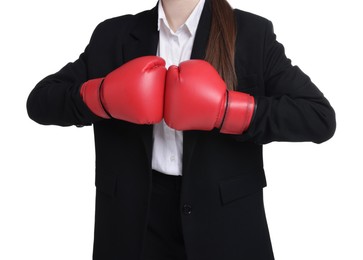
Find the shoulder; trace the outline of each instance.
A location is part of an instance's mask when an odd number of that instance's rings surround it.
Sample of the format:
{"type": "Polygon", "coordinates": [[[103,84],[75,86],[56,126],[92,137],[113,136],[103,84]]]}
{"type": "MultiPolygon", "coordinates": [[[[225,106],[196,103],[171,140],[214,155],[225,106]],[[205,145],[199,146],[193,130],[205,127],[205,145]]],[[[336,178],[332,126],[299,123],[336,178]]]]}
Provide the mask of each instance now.
{"type": "Polygon", "coordinates": [[[145,22],[146,23],[152,19],[153,14],[153,10],[148,10],[135,14],[128,14],[107,19],[98,24],[94,31],[93,36],[94,37],[100,36],[117,34],[130,30],[138,24],[141,23],[145,22]]]}
{"type": "Polygon", "coordinates": [[[234,9],[236,20],[238,27],[251,30],[264,32],[272,28],[272,22],[266,18],[252,13],[237,9],[234,9]]]}

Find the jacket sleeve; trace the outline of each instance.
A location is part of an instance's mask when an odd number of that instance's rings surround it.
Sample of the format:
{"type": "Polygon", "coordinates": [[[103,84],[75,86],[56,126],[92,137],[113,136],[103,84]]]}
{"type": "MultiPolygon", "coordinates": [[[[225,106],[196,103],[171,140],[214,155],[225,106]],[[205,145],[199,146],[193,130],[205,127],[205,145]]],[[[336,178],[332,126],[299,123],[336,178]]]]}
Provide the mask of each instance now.
{"type": "MultiPolygon", "coordinates": [[[[80,88],[83,82],[88,81],[88,73],[87,62],[89,45],[75,62],[69,63],[56,73],[45,78],[39,82],[31,92],[27,101],[27,111],[30,118],[38,123],[46,125],[53,125],[66,126],[75,125],[80,126],[85,125],[89,125],[96,121],[101,119],[92,113],[84,103],[80,95],[80,88]]],[[[95,32],[90,40],[94,37],[95,32]]]]}
{"type": "Polygon", "coordinates": [[[292,66],[290,61],[285,55],[284,49],[283,45],[276,41],[276,37],[273,31],[273,27],[271,21],[266,21],[265,38],[263,60],[263,73],[265,92],[264,96],[254,96],[257,103],[257,108],[248,131],[240,136],[236,136],[237,140],[244,141],[248,140],[258,144],[265,144],[274,141],[287,141],[294,142],[311,141],[317,143],[324,142],[333,136],[336,126],[335,113],[328,101],[306,74],[305,74],[296,66],[292,66]]]}

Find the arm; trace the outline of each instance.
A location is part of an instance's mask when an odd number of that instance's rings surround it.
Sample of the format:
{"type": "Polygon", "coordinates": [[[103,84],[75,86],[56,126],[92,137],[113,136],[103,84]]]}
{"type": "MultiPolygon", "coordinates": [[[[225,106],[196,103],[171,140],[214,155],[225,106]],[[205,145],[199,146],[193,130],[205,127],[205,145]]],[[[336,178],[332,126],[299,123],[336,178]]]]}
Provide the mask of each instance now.
{"type": "Polygon", "coordinates": [[[320,143],[327,140],[333,136],[336,126],[335,117],[335,113],[328,101],[315,85],[311,82],[310,78],[306,75],[296,66],[292,66],[290,61],[285,55],[283,46],[276,41],[276,37],[273,31],[272,23],[268,21],[266,27],[264,51],[264,65],[263,69],[264,73],[265,95],[255,96],[257,107],[253,119],[247,132],[236,137],[240,141],[250,140],[259,144],[263,144],[275,141],[289,141],[293,142],[304,141],[311,141],[316,143],[320,143]]]}
{"type": "Polygon", "coordinates": [[[27,111],[30,118],[38,123],[46,125],[51,125],[51,124],[63,126],[78,125],[89,125],[96,121],[101,119],[92,113],[84,103],[80,95],[80,88],[83,82],[88,81],[88,59],[90,46],[97,31],[97,27],[89,45],[76,61],[72,63],[69,63],[56,73],[48,76],[39,82],[31,92],[27,101],[27,111]]]}
{"type": "Polygon", "coordinates": [[[78,125],[88,125],[100,119],[100,118],[93,114],[84,103],[80,95],[80,88],[83,82],[87,80],[87,70],[86,63],[87,49],[86,52],[81,55],[78,60],[73,63],[69,63],[58,72],[41,80],[31,92],[27,101],[27,109],[29,117],[36,122],[45,125],[51,125],[51,124],[63,126],[78,125]]]}
{"type": "Polygon", "coordinates": [[[89,45],[77,61],[68,64],[58,72],[45,78],[37,85],[28,98],[27,107],[29,116],[35,121],[42,124],[52,124],[64,126],[75,125],[88,125],[100,120],[112,118],[139,124],[151,124],[161,121],[163,110],[164,83],[166,70],[164,60],[155,56],[140,57],[118,66],[123,60],[120,54],[121,44],[118,40],[121,33],[127,26],[127,20],[131,16],[124,16],[119,18],[107,20],[99,25],[93,34],[89,45]]]}

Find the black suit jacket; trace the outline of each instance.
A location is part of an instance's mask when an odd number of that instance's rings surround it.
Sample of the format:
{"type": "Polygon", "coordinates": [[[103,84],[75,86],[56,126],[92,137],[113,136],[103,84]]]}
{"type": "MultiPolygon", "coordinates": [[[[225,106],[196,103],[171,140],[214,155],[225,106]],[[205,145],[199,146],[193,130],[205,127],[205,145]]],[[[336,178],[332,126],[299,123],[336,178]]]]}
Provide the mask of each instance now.
{"type": "MultiPolygon", "coordinates": [[[[181,196],[181,211],[184,237],[189,260],[235,260],[239,259],[260,260],[273,259],[272,251],[263,208],[262,189],[266,184],[263,166],[262,145],[274,141],[311,141],[319,143],[329,139],[335,131],[335,116],[334,111],[322,94],[306,75],[286,58],[283,46],[276,41],[271,22],[261,17],[235,9],[238,26],[235,62],[238,80],[238,90],[255,96],[258,106],[249,130],[241,135],[220,134],[217,129],[210,131],[185,131],[183,147],[183,172],[181,196]]],[[[88,46],[76,61],[68,64],[58,72],[43,79],[30,94],[27,105],[29,116],[39,123],[65,126],[94,124],[96,156],[96,205],[94,259],[98,260],[125,259],[130,260],[139,259],[146,227],[151,179],[152,135],[153,127],[149,125],[138,125],[118,120],[105,120],[97,117],[84,105],[79,93],[80,85],[89,79],[103,77],[124,63],[139,56],[155,55],[158,42],[157,19],[157,8],[134,15],[127,15],[103,21],[95,30],[88,46]]],[[[192,53],[192,59],[203,59],[208,38],[211,16],[209,4],[207,0],[198,27],[192,53]]]]}

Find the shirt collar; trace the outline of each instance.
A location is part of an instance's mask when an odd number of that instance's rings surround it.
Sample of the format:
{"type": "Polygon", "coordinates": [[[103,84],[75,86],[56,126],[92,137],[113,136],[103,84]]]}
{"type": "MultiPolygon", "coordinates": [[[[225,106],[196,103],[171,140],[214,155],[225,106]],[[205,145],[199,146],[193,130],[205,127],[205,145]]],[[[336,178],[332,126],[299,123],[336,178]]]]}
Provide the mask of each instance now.
{"type": "MultiPolygon", "coordinates": [[[[197,28],[202,11],[204,6],[205,0],[200,0],[186,21],[180,28],[181,28],[185,25],[191,35],[194,35],[197,29],[197,28]]],[[[160,25],[161,21],[169,28],[170,28],[164,11],[160,0],[158,3],[158,30],[160,30],[160,25]]]]}

